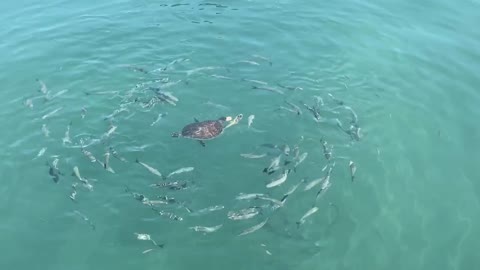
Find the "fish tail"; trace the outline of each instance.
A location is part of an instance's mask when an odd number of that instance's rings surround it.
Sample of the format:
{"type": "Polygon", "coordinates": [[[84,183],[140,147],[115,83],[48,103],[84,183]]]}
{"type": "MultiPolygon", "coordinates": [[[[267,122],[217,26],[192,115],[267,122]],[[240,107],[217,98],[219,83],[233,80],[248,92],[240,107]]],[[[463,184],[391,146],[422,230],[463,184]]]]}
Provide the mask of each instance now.
{"type": "Polygon", "coordinates": [[[284,162],[284,166],[286,166],[292,162],[287,160],[284,162]]]}
{"type": "Polygon", "coordinates": [[[258,87],[256,86],[252,86],[252,89],[258,89],[258,87]]]}
{"type": "Polygon", "coordinates": [[[264,168],[263,171],[263,173],[267,173],[268,172],[268,168],[264,168]]]}

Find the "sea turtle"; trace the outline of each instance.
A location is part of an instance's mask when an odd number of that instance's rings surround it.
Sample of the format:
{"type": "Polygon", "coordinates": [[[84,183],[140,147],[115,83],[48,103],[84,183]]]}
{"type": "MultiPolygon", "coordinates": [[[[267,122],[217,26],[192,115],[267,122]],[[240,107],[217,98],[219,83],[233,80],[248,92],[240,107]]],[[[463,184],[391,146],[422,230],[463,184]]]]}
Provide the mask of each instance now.
{"type": "Polygon", "coordinates": [[[172,137],[182,137],[191,139],[198,140],[202,146],[205,146],[205,140],[210,140],[217,137],[222,134],[225,128],[238,123],[242,119],[243,115],[239,114],[234,120],[229,116],[225,117],[221,117],[216,120],[212,120],[200,121],[194,118],[195,122],[187,125],[183,128],[181,132],[176,132],[172,133],[172,137]],[[228,122],[227,127],[225,124],[228,122]]]}

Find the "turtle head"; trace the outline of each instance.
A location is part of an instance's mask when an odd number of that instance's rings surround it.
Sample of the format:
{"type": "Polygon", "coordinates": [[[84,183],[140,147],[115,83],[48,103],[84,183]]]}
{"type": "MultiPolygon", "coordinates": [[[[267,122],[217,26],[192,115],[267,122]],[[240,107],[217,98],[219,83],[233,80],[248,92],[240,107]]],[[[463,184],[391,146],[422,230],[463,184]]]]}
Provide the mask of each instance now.
{"type": "Polygon", "coordinates": [[[232,120],[232,117],[230,116],[226,116],[228,117],[221,117],[217,120],[224,122],[227,121],[227,122],[232,120]]]}

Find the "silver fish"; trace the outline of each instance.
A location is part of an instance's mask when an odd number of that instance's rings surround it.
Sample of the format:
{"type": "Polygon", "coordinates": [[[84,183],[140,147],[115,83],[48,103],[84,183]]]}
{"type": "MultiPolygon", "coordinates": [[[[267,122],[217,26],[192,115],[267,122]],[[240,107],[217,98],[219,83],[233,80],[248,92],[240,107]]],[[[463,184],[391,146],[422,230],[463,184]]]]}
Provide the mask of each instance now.
{"type": "Polygon", "coordinates": [[[63,109],[63,107],[60,107],[42,116],[43,121],[44,120],[52,116],[58,112],[59,111],[63,109]]]}
{"type": "Polygon", "coordinates": [[[279,155],[279,156],[273,159],[272,160],[270,164],[267,168],[264,168],[263,172],[266,173],[270,174],[274,172],[279,169],[280,162],[282,155],[279,155]]]}
{"type": "Polygon", "coordinates": [[[250,128],[252,124],[255,117],[255,115],[251,115],[249,116],[248,117],[248,128],[250,128]]]}
{"type": "Polygon", "coordinates": [[[238,235],[241,236],[246,235],[254,232],[260,229],[268,222],[268,217],[266,220],[260,223],[249,228],[248,228],[238,235]]]}
{"type": "Polygon", "coordinates": [[[321,177],[323,178],[319,178],[311,181],[305,186],[304,191],[307,191],[313,188],[321,183],[325,178],[326,177],[321,177]]]}
{"type": "Polygon", "coordinates": [[[257,155],[252,153],[248,153],[246,154],[241,154],[239,155],[245,158],[256,159],[257,159],[265,157],[268,154],[263,153],[265,154],[259,154],[257,155]]]}
{"type": "Polygon", "coordinates": [[[280,201],[282,204],[283,205],[288,197],[289,196],[296,191],[301,184],[306,180],[302,179],[301,181],[294,185],[285,193],[280,201]]]}
{"type": "Polygon", "coordinates": [[[167,177],[168,178],[174,175],[183,173],[188,172],[190,172],[194,170],[194,167],[184,167],[170,173],[167,177]]]}
{"type": "Polygon", "coordinates": [[[252,89],[263,90],[264,90],[280,94],[284,95],[284,92],[282,90],[270,87],[262,86],[252,86],[252,89]]]}
{"type": "Polygon", "coordinates": [[[95,226],[91,220],[90,222],[90,220],[87,216],[76,210],[75,209],[74,213],[81,217],[84,221],[88,223],[93,230],[95,230],[95,226]]]}
{"type": "Polygon", "coordinates": [[[88,110],[84,107],[82,107],[81,112],[81,119],[84,119],[86,115],[87,111],[88,110]]]}
{"type": "Polygon", "coordinates": [[[124,158],[119,156],[115,149],[114,148],[110,146],[109,148],[109,152],[116,158],[122,161],[122,162],[126,162],[128,161],[124,158]]]}
{"type": "Polygon", "coordinates": [[[175,102],[177,102],[180,100],[177,97],[173,96],[174,95],[170,92],[162,92],[162,94],[166,96],[169,99],[175,102]]]}
{"type": "Polygon", "coordinates": [[[258,207],[249,207],[251,208],[242,209],[236,212],[232,211],[230,211],[227,213],[227,217],[232,220],[243,220],[250,219],[254,217],[260,213],[260,211],[258,207]]]}
{"type": "Polygon", "coordinates": [[[280,83],[277,83],[278,86],[285,89],[292,91],[303,90],[303,89],[304,88],[300,87],[287,86],[280,83]]]}
{"type": "Polygon", "coordinates": [[[196,211],[192,213],[192,216],[197,216],[210,212],[222,210],[225,208],[223,205],[214,205],[216,206],[212,206],[201,209],[196,211]]]}
{"type": "Polygon", "coordinates": [[[49,137],[50,132],[47,127],[46,124],[43,124],[42,127],[42,133],[43,133],[45,137],[49,137]]]}
{"type": "Polygon", "coordinates": [[[329,97],[335,102],[339,105],[344,105],[344,102],[335,98],[331,93],[328,93],[329,97]]]}
{"type": "Polygon", "coordinates": [[[351,175],[351,181],[354,181],[354,179],[357,168],[354,162],[352,161],[350,161],[349,164],[351,175]]]}
{"type": "Polygon", "coordinates": [[[190,76],[194,74],[202,71],[209,70],[221,69],[221,67],[211,66],[206,66],[208,67],[203,67],[197,68],[190,70],[186,71],[188,77],[189,76],[190,76]]]}
{"type": "Polygon", "coordinates": [[[96,162],[97,160],[93,155],[92,153],[88,151],[84,148],[81,149],[81,150],[84,155],[88,158],[89,158],[92,163],[96,162]]]}
{"type": "Polygon", "coordinates": [[[116,172],[111,168],[109,164],[110,156],[111,155],[110,152],[107,151],[105,154],[105,163],[101,163],[103,168],[109,172],[114,173],[116,172]]]}
{"type": "Polygon", "coordinates": [[[249,64],[252,65],[259,66],[260,64],[256,62],[248,60],[244,60],[236,62],[237,63],[249,64]]]}
{"type": "Polygon", "coordinates": [[[162,177],[162,174],[156,169],[142,162],[141,162],[137,159],[136,158],[136,162],[140,164],[144,167],[150,172],[155,175],[160,176],[158,177],[162,177]]]}
{"type": "Polygon", "coordinates": [[[297,115],[301,115],[302,113],[302,111],[299,106],[296,105],[292,103],[287,100],[285,100],[285,103],[291,107],[293,108],[297,115]]]}
{"type": "Polygon", "coordinates": [[[289,170],[285,170],[283,174],[277,179],[273,181],[266,185],[267,188],[271,188],[277,186],[278,186],[284,183],[287,179],[288,173],[289,175],[290,170],[288,169],[289,170]]]}
{"type": "Polygon", "coordinates": [[[352,108],[348,106],[344,106],[345,109],[350,111],[352,115],[352,119],[351,123],[353,124],[357,124],[358,122],[358,117],[357,115],[352,108]]]}
{"type": "Polygon", "coordinates": [[[191,227],[189,228],[197,232],[210,233],[212,233],[220,229],[223,225],[224,224],[222,224],[215,226],[211,227],[197,226],[191,227]]]}
{"type": "Polygon", "coordinates": [[[40,92],[46,95],[48,92],[47,86],[46,85],[42,80],[36,79],[36,80],[40,85],[40,92]]]}
{"type": "Polygon", "coordinates": [[[33,100],[31,99],[27,99],[24,101],[24,105],[29,108],[32,109],[34,105],[33,104],[33,100]]]}
{"type": "Polygon", "coordinates": [[[307,218],[319,210],[319,208],[315,206],[313,207],[306,212],[300,219],[297,223],[298,226],[304,223],[305,222],[307,218]]]}
{"type": "Polygon", "coordinates": [[[287,156],[289,155],[291,150],[289,146],[286,144],[283,146],[282,145],[282,150],[285,155],[287,156]]]}
{"type": "Polygon", "coordinates": [[[83,181],[83,179],[80,174],[79,170],[77,166],[74,166],[73,170],[74,176],[76,176],[79,181],[83,181]]]}
{"type": "Polygon", "coordinates": [[[295,164],[294,167],[296,170],[296,166],[297,167],[307,158],[308,154],[308,152],[305,152],[301,154],[298,158],[298,159],[295,164]]]}
{"type": "Polygon", "coordinates": [[[151,240],[151,236],[147,234],[144,234],[134,233],[136,236],[138,240],[144,240],[149,241],[151,240]]]}
{"type": "Polygon", "coordinates": [[[244,81],[254,83],[261,85],[268,85],[268,83],[263,81],[255,80],[247,79],[243,78],[242,81],[244,81]]]}
{"type": "Polygon", "coordinates": [[[62,141],[64,145],[68,143],[72,143],[70,136],[70,130],[72,123],[71,121],[67,126],[67,128],[63,139],[62,140],[62,141]]]}
{"type": "Polygon", "coordinates": [[[258,55],[252,55],[252,57],[260,59],[269,63],[270,66],[272,66],[273,62],[272,64],[271,60],[266,57],[258,55]]]}
{"type": "Polygon", "coordinates": [[[117,128],[117,126],[112,125],[109,130],[105,133],[105,137],[109,137],[110,135],[114,133],[117,128]]]}
{"type": "Polygon", "coordinates": [[[241,193],[235,197],[237,198],[235,199],[240,200],[247,200],[256,198],[260,197],[265,196],[265,194],[259,193],[251,193],[249,194],[241,193]]]}
{"type": "Polygon", "coordinates": [[[263,200],[273,203],[275,207],[281,207],[283,206],[283,202],[279,200],[272,198],[271,198],[267,196],[260,196],[255,199],[263,200]]]}
{"type": "Polygon", "coordinates": [[[44,155],[47,149],[46,147],[42,147],[44,148],[40,149],[37,155],[34,159],[36,159],[44,155]]]}
{"type": "Polygon", "coordinates": [[[59,91],[53,95],[47,98],[50,100],[51,100],[64,94],[68,92],[70,90],[66,89],[64,89],[59,91]]]}
{"type": "Polygon", "coordinates": [[[156,124],[158,122],[165,116],[168,114],[166,113],[159,113],[155,121],[151,123],[150,127],[151,126],[152,126],[156,124]]]}
{"type": "Polygon", "coordinates": [[[214,74],[213,74],[209,76],[211,76],[211,77],[219,79],[232,80],[233,80],[233,78],[225,76],[214,74]]]}

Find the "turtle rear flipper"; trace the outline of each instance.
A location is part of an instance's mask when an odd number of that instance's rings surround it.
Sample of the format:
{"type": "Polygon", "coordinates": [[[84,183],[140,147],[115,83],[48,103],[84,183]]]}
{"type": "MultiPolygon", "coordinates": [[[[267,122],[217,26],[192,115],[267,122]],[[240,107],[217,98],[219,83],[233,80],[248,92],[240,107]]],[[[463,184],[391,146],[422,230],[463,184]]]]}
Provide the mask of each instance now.
{"type": "Polygon", "coordinates": [[[205,142],[200,140],[198,141],[204,148],[206,146],[205,142]]]}

